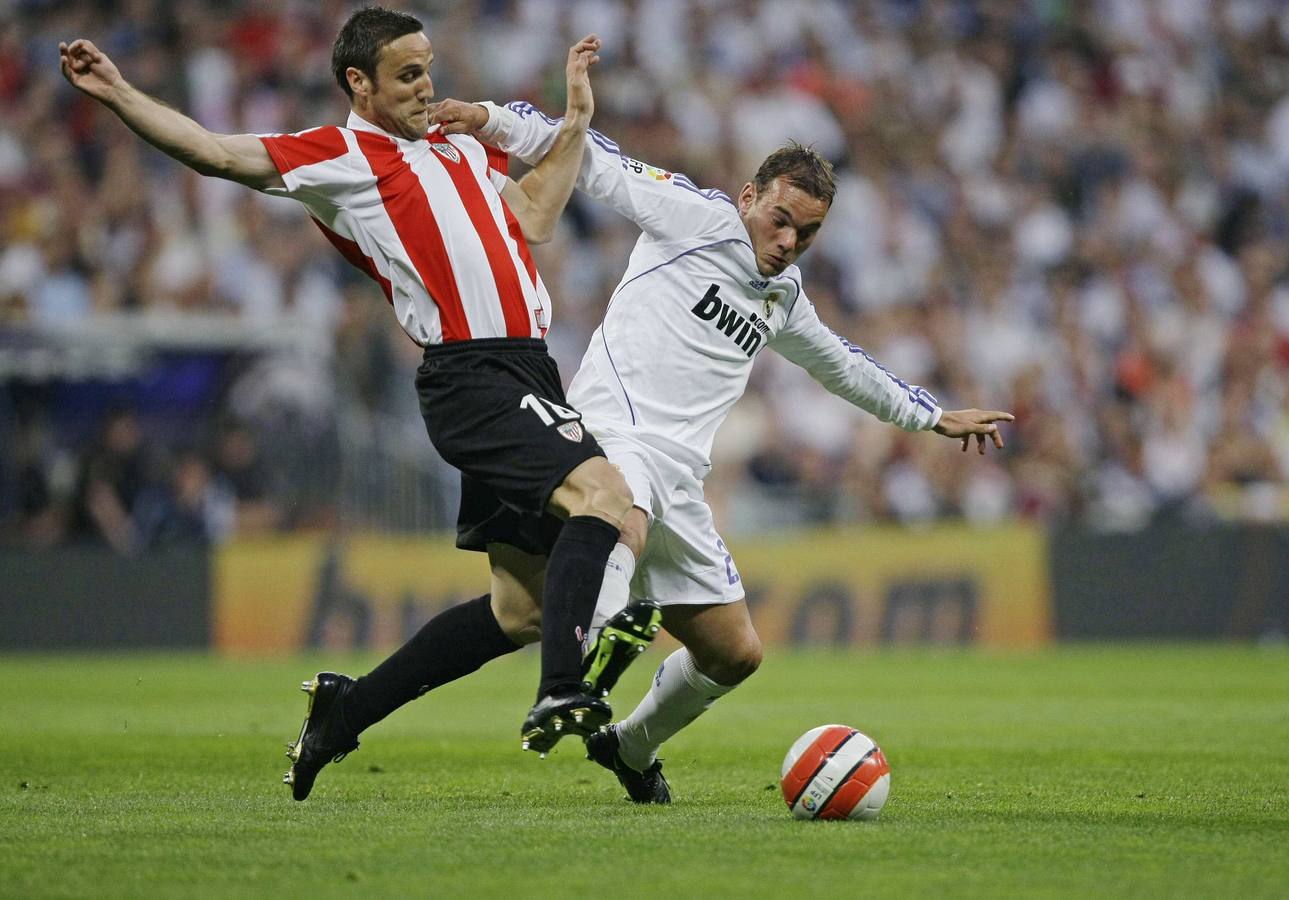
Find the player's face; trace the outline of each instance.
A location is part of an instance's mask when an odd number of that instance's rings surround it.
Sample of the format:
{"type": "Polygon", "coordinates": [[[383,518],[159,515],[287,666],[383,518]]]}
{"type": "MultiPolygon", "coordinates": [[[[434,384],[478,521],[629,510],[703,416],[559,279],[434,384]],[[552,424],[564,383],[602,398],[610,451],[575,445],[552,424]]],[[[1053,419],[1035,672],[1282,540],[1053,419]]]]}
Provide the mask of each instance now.
{"type": "Polygon", "coordinates": [[[371,85],[369,98],[373,122],[388,131],[409,140],[420,140],[429,128],[429,105],[435,95],[429,71],[434,56],[431,43],[423,32],[401,36],[384,46],[378,59],[375,83],[371,85]]]}
{"type": "Polygon", "coordinates": [[[829,209],[827,201],[814,197],[780,177],[775,179],[762,191],[758,192],[753,183],[746,184],[738,198],[739,211],[752,242],[759,272],[763,275],[778,275],[798,258],[812,243],[829,209]]]}

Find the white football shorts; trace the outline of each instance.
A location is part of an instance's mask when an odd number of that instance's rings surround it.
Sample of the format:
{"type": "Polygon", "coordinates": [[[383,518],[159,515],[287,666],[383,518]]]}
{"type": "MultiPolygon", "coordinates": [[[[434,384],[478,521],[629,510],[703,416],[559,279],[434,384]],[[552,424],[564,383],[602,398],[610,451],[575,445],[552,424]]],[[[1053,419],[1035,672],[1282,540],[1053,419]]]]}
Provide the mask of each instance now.
{"type": "Polygon", "coordinates": [[[733,559],[717,531],[710,507],[705,502],[702,483],[691,470],[660,451],[627,434],[612,429],[589,426],[610,461],[621,470],[633,494],[635,504],[648,513],[650,522],[645,549],[637,564],[630,591],[634,599],[647,599],[662,605],[710,605],[732,603],[744,598],[743,585],[733,559]]]}

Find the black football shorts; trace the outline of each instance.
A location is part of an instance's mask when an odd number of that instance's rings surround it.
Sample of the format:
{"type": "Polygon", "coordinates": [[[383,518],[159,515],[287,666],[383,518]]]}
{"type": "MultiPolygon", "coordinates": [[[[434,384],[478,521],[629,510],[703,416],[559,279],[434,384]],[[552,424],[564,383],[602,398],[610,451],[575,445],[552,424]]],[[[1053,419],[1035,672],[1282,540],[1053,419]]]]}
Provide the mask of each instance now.
{"type": "Polygon", "coordinates": [[[531,554],[547,554],[559,533],[560,521],[545,510],[550,496],[573,469],[590,458],[605,455],[594,438],[583,427],[580,414],[568,408],[558,370],[542,339],[490,338],[427,346],[416,380],[419,401],[429,437],[439,454],[462,473],[456,544],[459,548],[483,551],[488,543],[503,542],[531,554]]]}

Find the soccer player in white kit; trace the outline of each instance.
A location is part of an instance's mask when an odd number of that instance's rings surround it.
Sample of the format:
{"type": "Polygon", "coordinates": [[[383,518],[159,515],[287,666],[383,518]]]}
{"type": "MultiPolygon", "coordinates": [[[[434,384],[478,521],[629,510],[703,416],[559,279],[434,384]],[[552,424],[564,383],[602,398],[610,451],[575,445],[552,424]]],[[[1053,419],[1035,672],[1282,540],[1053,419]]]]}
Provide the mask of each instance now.
{"type": "MultiPolygon", "coordinates": [[[[804,293],[795,261],[813,242],[836,191],[829,163],[811,150],[794,144],[772,154],[735,199],[624,155],[610,138],[590,130],[576,188],[632,219],[643,230],[601,325],[594,334],[567,396],[632,489],[634,503],[605,577],[595,621],[602,623],[635,596],[664,606],[663,625],[684,645],[662,663],[647,695],[627,719],[587,740],[589,758],[614,771],[634,802],[669,803],[671,795],[656,754],[663,743],[757,669],[761,645],[749,616],[740,577],[702,494],[715,432],[746,387],[755,358],[769,347],[801,366],[829,390],[872,414],[909,431],[931,430],[961,440],[965,451],[974,435],[983,454],[986,435],[1002,448],[997,422],[1013,419],[1003,411],[943,410],[929,393],[892,375],[857,346],[827,329],[804,293]]],[[[468,131],[527,163],[541,158],[558,134],[559,124],[524,102],[502,106],[444,101],[432,116],[447,132],[468,131]]]]}

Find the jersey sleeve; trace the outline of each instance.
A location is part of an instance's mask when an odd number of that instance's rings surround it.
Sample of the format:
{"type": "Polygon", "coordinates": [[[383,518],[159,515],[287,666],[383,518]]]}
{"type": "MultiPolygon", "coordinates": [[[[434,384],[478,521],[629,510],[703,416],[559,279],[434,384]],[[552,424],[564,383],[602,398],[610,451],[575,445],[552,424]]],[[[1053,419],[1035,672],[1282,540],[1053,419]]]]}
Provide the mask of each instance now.
{"type": "MultiPolygon", "coordinates": [[[[624,155],[610,138],[592,129],[587,132],[585,150],[576,186],[585,194],[605,203],[634,222],[644,231],[661,239],[686,238],[727,227],[736,208],[729,196],[718,190],[699,188],[684,174],[669,172],[624,155]]],[[[561,121],[547,116],[527,102],[513,102],[504,107],[485,102],[490,120],[480,136],[482,140],[532,166],[546,155],[558,137],[561,121]]]]}
{"type": "Polygon", "coordinates": [[[906,383],[884,368],[861,348],[834,333],[822,323],[812,303],[802,294],[789,312],[788,322],[772,340],[770,345],[783,356],[803,368],[825,388],[884,421],[893,423],[908,431],[930,430],[939,421],[942,411],[936,399],[923,388],[906,383]]]}
{"type": "Polygon", "coordinates": [[[317,205],[341,207],[357,182],[363,177],[350,160],[351,149],[344,130],[335,126],[327,126],[292,134],[259,136],[283,180],[286,187],[266,189],[266,193],[298,199],[311,206],[317,205]]]}

